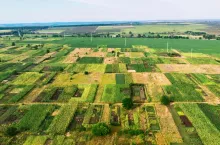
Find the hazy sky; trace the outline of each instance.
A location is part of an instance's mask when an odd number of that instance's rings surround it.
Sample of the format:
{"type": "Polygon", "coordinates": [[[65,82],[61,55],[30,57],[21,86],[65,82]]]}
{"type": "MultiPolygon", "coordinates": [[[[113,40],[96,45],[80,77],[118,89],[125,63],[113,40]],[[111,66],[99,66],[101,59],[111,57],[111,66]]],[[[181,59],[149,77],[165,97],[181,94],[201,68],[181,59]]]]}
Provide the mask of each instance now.
{"type": "Polygon", "coordinates": [[[74,22],[77,21],[110,21],[133,20],[161,20],[184,19],[220,19],[220,0],[0,0],[1,7],[0,8],[0,23],[13,23],[36,22],[47,22],[70,21],[74,22]]]}

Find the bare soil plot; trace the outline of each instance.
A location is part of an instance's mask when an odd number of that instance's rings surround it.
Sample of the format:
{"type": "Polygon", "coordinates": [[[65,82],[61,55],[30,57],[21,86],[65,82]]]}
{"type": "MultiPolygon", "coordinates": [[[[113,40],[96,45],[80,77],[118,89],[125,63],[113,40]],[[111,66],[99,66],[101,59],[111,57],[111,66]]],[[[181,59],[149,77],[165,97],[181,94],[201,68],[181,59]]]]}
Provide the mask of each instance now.
{"type": "Polygon", "coordinates": [[[118,62],[118,58],[114,57],[105,57],[104,60],[104,64],[114,64],[118,62]]]}
{"type": "Polygon", "coordinates": [[[116,51],[116,49],[114,48],[108,48],[107,51],[108,52],[116,51]]]}
{"type": "Polygon", "coordinates": [[[196,73],[213,74],[220,74],[220,65],[199,65],[183,64],[157,64],[157,68],[158,66],[160,70],[165,73],[175,73],[173,72],[178,73],[196,73]]]}
{"type": "Polygon", "coordinates": [[[92,49],[90,48],[77,48],[73,50],[68,56],[69,57],[82,57],[86,56],[92,52],[92,49]]]}
{"type": "Polygon", "coordinates": [[[91,53],[85,56],[89,57],[105,57],[107,53],[105,52],[93,52],[91,53]]]}
{"type": "Polygon", "coordinates": [[[163,135],[163,134],[158,132],[158,133],[155,134],[156,141],[158,145],[167,145],[167,143],[163,135]]]}
{"type": "Polygon", "coordinates": [[[154,106],[156,107],[156,111],[160,121],[161,128],[161,132],[164,136],[167,142],[170,143],[183,143],[182,137],[181,136],[173,119],[171,114],[169,110],[166,106],[157,104],[154,106]]]}
{"type": "Polygon", "coordinates": [[[158,85],[171,85],[170,81],[169,81],[163,73],[132,73],[132,76],[134,83],[143,84],[148,84],[153,82],[154,83],[158,85]]]}
{"type": "Polygon", "coordinates": [[[192,123],[191,122],[188,118],[187,116],[183,115],[181,115],[180,118],[183,124],[187,127],[193,127],[192,123]]]}

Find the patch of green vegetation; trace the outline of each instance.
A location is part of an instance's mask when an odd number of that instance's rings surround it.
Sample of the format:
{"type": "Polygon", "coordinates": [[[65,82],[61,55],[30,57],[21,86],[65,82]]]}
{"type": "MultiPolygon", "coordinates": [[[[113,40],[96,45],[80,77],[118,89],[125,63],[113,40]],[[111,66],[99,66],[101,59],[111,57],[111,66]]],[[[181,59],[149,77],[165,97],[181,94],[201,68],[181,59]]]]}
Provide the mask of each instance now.
{"type": "Polygon", "coordinates": [[[83,64],[98,64],[103,62],[103,58],[101,57],[83,57],[79,59],[78,62],[78,63],[83,64]]]}
{"type": "Polygon", "coordinates": [[[219,114],[220,110],[220,105],[216,105],[215,107],[215,105],[203,104],[198,104],[198,105],[200,108],[209,119],[215,126],[220,132],[220,121],[219,123],[220,118],[219,114]]]}
{"type": "Polygon", "coordinates": [[[116,74],[116,84],[125,84],[125,75],[123,74],[116,74]]]}
{"type": "Polygon", "coordinates": [[[187,61],[191,63],[192,64],[217,64],[218,66],[219,62],[218,62],[214,59],[205,57],[203,58],[187,58],[187,61]]]}
{"type": "Polygon", "coordinates": [[[185,74],[166,74],[167,78],[171,81],[172,85],[170,86],[165,86],[165,89],[168,96],[170,96],[172,101],[202,101],[204,100],[201,95],[196,89],[197,85],[189,79],[187,78],[185,74]]]}
{"type": "Polygon", "coordinates": [[[183,110],[184,114],[186,114],[190,121],[191,121],[203,143],[204,144],[209,144],[214,141],[217,142],[219,142],[220,140],[220,136],[219,131],[212,123],[209,119],[203,112],[197,104],[190,104],[186,103],[188,104],[180,104],[176,106],[178,106],[183,110]]]}
{"type": "Polygon", "coordinates": [[[121,63],[130,64],[131,62],[129,57],[119,57],[119,63],[121,63]]]}
{"type": "Polygon", "coordinates": [[[43,121],[45,120],[46,116],[50,114],[55,108],[55,106],[49,105],[32,105],[30,108],[30,109],[24,116],[16,125],[19,130],[27,130],[34,131],[34,132],[38,131],[39,128],[43,121]]]}
{"type": "Polygon", "coordinates": [[[53,120],[49,127],[47,131],[48,132],[51,134],[64,134],[69,124],[72,119],[73,115],[74,115],[77,108],[78,103],[71,103],[64,105],[60,108],[60,112],[53,120]]]}
{"type": "Polygon", "coordinates": [[[108,84],[110,85],[105,85],[104,91],[101,99],[102,102],[114,103],[118,103],[123,102],[121,101],[125,98],[130,98],[130,89],[129,85],[116,85],[108,84]]]}
{"type": "Polygon", "coordinates": [[[119,64],[107,64],[106,68],[105,73],[119,73],[119,64]]]}
{"type": "Polygon", "coordinates": [[[128,67],[130,70],[135,70],[137,72],[146,72],[146,68],[145,68],[144,64],[129,64],[128,67]]]}

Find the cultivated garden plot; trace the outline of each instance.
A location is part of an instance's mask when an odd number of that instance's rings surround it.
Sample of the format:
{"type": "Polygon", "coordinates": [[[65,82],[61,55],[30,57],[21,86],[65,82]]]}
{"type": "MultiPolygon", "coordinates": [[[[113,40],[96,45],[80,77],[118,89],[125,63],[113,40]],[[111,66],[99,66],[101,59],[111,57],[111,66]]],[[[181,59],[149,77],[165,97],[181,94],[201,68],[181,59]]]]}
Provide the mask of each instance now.
{"type": "MultiPolygon", "coordinates": [[[[9,144],[22,145],[62,145],[107,144],[111,145],[126,144],[151,144],[155,145],[184,144],[209,144],[218,145],[220,136],[219,106],[220,100],[220,70],[219,59],[215,53],[219,53],[212,44],[208,54],[207,50],[212,41],[203,42],[204,48],[199,41],[191,40],[172,40],[172,46],[175,50],[169,48],[167,53],[167,40],[159,39],[129,38],[127,46],[124,46],[124,38],[93,38],[93,43],[90,38],[54,38],[50,36],[45,38],[27,38],[23,40],[16,39],[16,47],[10,46],[11,41],[3,40],[4,47],[0,47],[0,144],[5,145],[9,144]],[[104,123],[112,131],[106,136],[97,136],[94,128],[104,123]],[[191,54],[186,46],[187,42],[197,46],[196,52],[191,54]]],[[[108,26],[99,29],[98,31],[118,31],[118,25],[113,28],[108,26]]],[[[62,28],[62,34],[84,28],[80,27],[72,28],[62,28]]],[[[50,31],[59,32],[59,28],[53,27],[50,31]]],[[[92,29],[97,29],[95,25],[92,29]]],[[[134,29],[133,26],[128,28],[134,29]]]]}

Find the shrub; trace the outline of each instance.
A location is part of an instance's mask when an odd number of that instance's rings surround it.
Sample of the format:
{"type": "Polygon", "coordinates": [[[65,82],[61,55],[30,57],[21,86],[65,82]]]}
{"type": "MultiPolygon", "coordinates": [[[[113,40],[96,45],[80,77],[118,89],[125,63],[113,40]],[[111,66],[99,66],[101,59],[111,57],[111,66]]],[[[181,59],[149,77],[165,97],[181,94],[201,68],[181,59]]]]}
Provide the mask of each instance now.
{"type": "Polygon", "coordinates": [[[97,136],[104,136],[110,133],[111,131],[108,125],[104,123],[99,123],[95,125],[92,127],[92,133],[97,136]]]}
{"type": "Polygon", "coordinates": [[[162,96],[161,100],[161,104],[165,105],[169,105],[170,103],[170,99],[166,96],[162,96]]]}
{"type": "Polygon", "coordinates": [[[127,109],[131,109],[133,106],[133,102],[131,98],[125,98],[124,100],[123,98],[122,104],[123,102],[123,107],[127,109]]]}
{"type": "Polygon", "coordinates": [[[87,71],[85,71],[84,74],[87,75],[90,73],[87,71]]]}
{"type": "Polygon", "coordinates": [[[18,134],[19,132],[17,128],[15,127],[8,127],[6,130],[5,134],[8,136],[14,136],[18,134]]]}
{"type": "Polygon", "coordinates": [[[136,129],[138,130],[124,130],[124,133],[127,134],[134,136],[142,134],[144,134],[144,131],[142,130],[136,129]]]}

